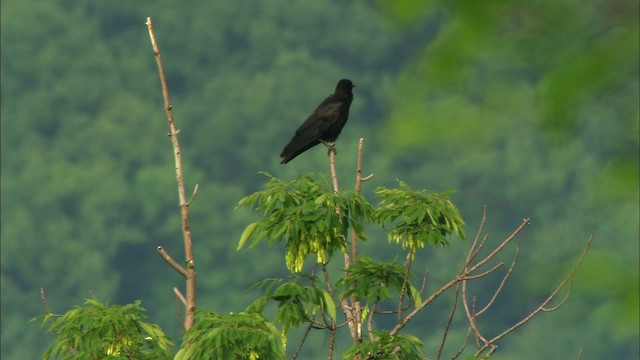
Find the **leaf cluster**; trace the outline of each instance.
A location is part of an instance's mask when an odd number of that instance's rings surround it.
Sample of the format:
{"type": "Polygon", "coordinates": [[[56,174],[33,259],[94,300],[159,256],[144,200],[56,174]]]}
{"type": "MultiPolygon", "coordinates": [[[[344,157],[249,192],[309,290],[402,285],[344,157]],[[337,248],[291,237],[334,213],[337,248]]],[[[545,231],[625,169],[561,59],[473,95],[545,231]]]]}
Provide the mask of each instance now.
{"type": "Polygon", "coordinates": [[[334,193],[326,180],[318,181],[310,176],[301,176],[287,183],[267,174],[269,179],[262,190],[240,200],[238,207],[248,206],[261,212],[262,218],[246,227],[241,237],[238,248],[242,248],[249,238],[254,239],[249,247],[253,247],[263,239],[268,238],[271,244],[284,240],[287,249],[286,256],[286,266],[293,273],[301,270],[307,255],[316,254],[318,263],[326,264],[337,250],[345,252],[347,244],[347,232],[349,225],[356,230],[359,237],[365,239],[362,223],[370,220],[373,209],[370,204],[358,194],[347,191],[334,193]]]}
{"type": "Polygon", "coordinates": [[[139,300],[132,304],[107,306],[94,299],[86,299],[84,306],[75,307],[63,315],[47,314],[43,319],[43,325],[55,318],[46,332],[58,334],[53,344],[43,354],[43,359],[133,359],[170,359],[172,355],[170,348],[174,343],[166,337],[158,325],[145,322],[146,316],[139,300]]]}
{"type": "Polygon", "coordinates": [[[448,246],[448,236],[454,234],[464,239],[464,232],[462,228],[464,224],[456,207],[449,199],[446,193],[427,193],[413,190],[400,180],[400,187],[395,189],[380,187],[374,192],[381,201],[379,206],[374,213],[374,217],[378,223],[387,229],[390,242],[400,243],[404,249],[409,249],[412,257],[417,249],[423,248],[426,243],[435,246],[448,246]]]}
{"type": "Polygon", "coordinates": [[[175,360],[198,359],[209,359],[254,360],[258,359],[269,360],[285,359],[284,351],[279,341],[280,337],[277,329],[260,314],[254,311],[241,312],[224,315],[209,311],[196,311],[196,322],[187,332],[184,339],[185,346],[177,353],[175,360]]]}
{"type": "Polygon", "coordinates": [[[255,300],[249,308],[252,311],[262,312],[267,302],[271,300],[277,303],[276,321],[283,325],[283,336],[286,336],[289,329],[294,328],[303,323],[307,323],[316,318],[319,313],[322,317],[324,325],[336,321],[336,305],[330,293],[326,290],[315,285],[319,282],[314,276],[308,275],[301,275],[296,277],[291,281],[284,281],[280,279],[267,279],[260,282],[253,287],[264,288],[264,295],[255,300]],[[304,279],[310,283],[306,286],[301,283],[304,279]]]}
{"type": "Polygon", "coordinates": [[[421,360],[425,358],[421,350],[423,343],[417,337],[405,334],[391,335],[387,332],[383,331],[377,331],[372,333],[372,337],[365,340],[361,343],[353,346],[343,354],[343,359],[353,359],[357,357],[368,359],[386,359],[421,360]]]}
{"type": "Polygon", "coordinates": [[[333,192],[326,180],[318,181],[312,176],[301,176],[287,183],[267,174],[270,178],[263,189],[240,200],[238,207],[247,206],[261,212],[262,218],[246,227],[240,239],[238,249],[242,248],[248,240],[252,239],[251,248],[267,237],[271,244],[284,240],[287,249],[286,264],[290,271],[297,272],[302,269],[306,257],[310,254],[316,254],[318,263],[327,263],[336,250],[346,251],[348,227],[354,229],[359,239],[366,240],[363,224],[375,221],[387,231],[390,241],[402,244],[403,248],[410,250],[408,256],[412,257],[416,250],[424,247],[425,243],[435,246],[448,246],[447,236],[457,235],[464,239],[463,223],[458,210],[445,193],[427,193],[413,190],[401,181],[399,189],[378,188],[375,193],[380,200],[379,206],[375,208],[361,195],[352,191],[333,192]]]}
{"type": "Polygon", "coordinates": [[[340,279],[337,284],[344,292],[344,298],[353,295],[358,299],[363,299],[370,303],[379,302],[393,298],[394,294],[390,290],[395,290],[398,294],[403,291],[403,286],[409,286],[409,293],[412,297],[416,306],[421,303],[419,291],[414,286],[409,283],[405,285],[405,280],[407,276],[407,271],[406,267],[398,263],[396,259],[385,262],[378,262],[366,256],[359,256],[356,262],[350,266],[344,278],[340,279]]]}

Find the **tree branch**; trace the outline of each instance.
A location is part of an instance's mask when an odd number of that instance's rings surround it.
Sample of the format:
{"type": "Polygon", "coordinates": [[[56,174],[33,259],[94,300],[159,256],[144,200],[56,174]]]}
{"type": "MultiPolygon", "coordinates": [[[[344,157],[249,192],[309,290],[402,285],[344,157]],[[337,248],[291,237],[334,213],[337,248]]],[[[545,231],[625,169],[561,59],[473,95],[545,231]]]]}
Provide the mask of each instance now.
{"type": "Polygon", "coordinates": [[[560,307],[565,304],[570,294],[571,286],[576,273],[582,264],[587,254],[595,234],[592,232],[589,237],[577,264],[572,269],[563,279],[554,291],[534,310],[522,319],[498,335],[489,340],[485,341],[484,345],[480,347],[476,353],[476,357],[482,354],[485,350],[489,349],[488,354],[491,354],[496,342],[502,338],[527,322],[536,315],[541,312],[544,311],[550,312],[556,310],[560,307]],[[546,308],[546,305],[555,298],[560,291],[567,285],[568,282],[570,285],[569,291],[562,301],[558,305],[551,308],[546,308]]]}
{"type": "Polygon", "coordinates": [[[440,346],[438,350],[436,359],[439,360],[441,357],[442,352],[444,347],[450,326],[457,308],[457,305],[459,296],[460,284],[458,283],[455,290],[454,301],[450,315],[446,324],[445,329],[443,333],[443,337],[440,346]]]}
{"type": "Polygon", "coordinates": [[[180,274],[184,277],[188,276],[187,275],[187,270],[185,269],[174,260],[162,246],[157,246],[157,250],[163,259],[180,274]]]}
{"type": "MultiPolygon", "coordinates": [[[[146,25],[147,25],[152,46],[158,69],[164,104],[165,112],[167,119],[170,132],[169,133],[173,147],[175,166],[182,226],[183,241],[185,252],[186,274],[182,275],[186,278],[186,298],[187,302],[184,326],[186,331],[193,325],[196,306],[196,276],[191,238],[191,230],[189,222],[189,213],[188,208],[189,204],[186,199],[182,170],[181,152],[178,139],[178,131],[176,128],[172,112],[172,108],[169,98],[169,93],[163,66],[162,60],[153,29],[151,17],[147,17],[146,25]]],[[[195,197],[195,191],[192,199],[195,197]]]]}

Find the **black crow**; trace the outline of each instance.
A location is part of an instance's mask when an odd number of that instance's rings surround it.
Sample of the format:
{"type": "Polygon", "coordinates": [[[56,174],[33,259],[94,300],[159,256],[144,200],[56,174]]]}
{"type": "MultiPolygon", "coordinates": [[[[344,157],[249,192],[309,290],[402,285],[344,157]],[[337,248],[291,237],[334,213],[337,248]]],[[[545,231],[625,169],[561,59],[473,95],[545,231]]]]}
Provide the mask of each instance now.
{"type": "Polygon", "coordinates": [[[349,79],[343,79],[338,82],[335,92],[323,101],[297,130],[292,138],[282,151],[280,155],[282,159],[281,164],[286,164],[300,154],[314,146],[320,143],[324,143],[327,147],[331,147],[339,135],[348,118],[350,105],[353,99],[352,89],[356,86],[349,79]]]}

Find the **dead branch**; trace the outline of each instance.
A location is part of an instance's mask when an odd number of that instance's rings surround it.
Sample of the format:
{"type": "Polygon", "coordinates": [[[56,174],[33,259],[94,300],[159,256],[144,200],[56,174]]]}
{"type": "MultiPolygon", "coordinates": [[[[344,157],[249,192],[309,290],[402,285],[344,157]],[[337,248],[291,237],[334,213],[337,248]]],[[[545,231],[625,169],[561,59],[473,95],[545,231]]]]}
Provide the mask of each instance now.
{"type": "Polygon", "coordinates": [[[163,259],[180,274],[185,277],[187,276],[187,270],[185,269],[174,260],[162,246],[158,246],[157,249],[163,259]]]}
{"type": "Polygon", "coordinates": [[[459,295],[460,288],[460,284],[459,282],[456,286],[454,297],[454,301],[450,315],[446,324],[445,329],[443,333],[443,337],[438,350],[436,359],[440,359],[446,340],[455,312],[456,312],[459,295]]]}
{"type": "MultiPolygon", "coordinates": [[[[473,265],[471,265],[471,262],[477,254],[479,250],[474,247],[480,235],[479,232],[467,256],[467,260],[456,276],[434,292],[410,313],[400,321],[396,325],[390,332],[390,335],[395,335],[401,329],[423,309],[443,293],[459,282],[468,279],[476,278],[476,274],[471,274],[481,266],[485,264],[493,258],[520,233],[529,222],[529,219],[523,219],[523,222],[504,240],[490,253],[473,265]]],[[[465,285],[463,283],[463,300],[464,298],[465,285]]],[[[487,240],[482,240],[481,245],[487,240]]],[[[491,269],[488,273],[495,270],[491,269]]]]}
{"type": "MultiPolygon", "coordinates": [[[[540,305],[521,320],[499,334],[489,340],[483,340],[484,345],[480,346],[476,354],[477,357],[488,349],[487,354],[491,354],[495,349],[495,343],[502,338],[527,322],[542,311],[550,312],[556,310],[565,304],[570,295],[573,280],[577,271],[582,264],[587,254],[593,239],[594,233],[592,232],[589,237],[581,255],[577,263],[563,279],[556,288],[540,305]],[[558,305],[551,308],[546,308],[546,305],[554,299],[555,299],[558,294],[567,284],[569,282],[569,288],[565,296],[558,305]]],[[[477,314],[467,312],[468,319],[471,324],[475,324],[475,320],[477,314]]],[[[477,331],[476,336],[480,334],[477,331]]],[[[478,331],[477,328],[473,330],[478,331]]]]}
{"type": "MultiPolygon", "coordinates": [[[[49,322],[53,325],[54,323],[54,319],[50,316],[54,314],[52,314],[49,309],[45,294],[44,288],[41,288],[40,291],[41,298],[45,312],[46,316],[49,317],[49,322]]],[[[72,355],[76,355],[76,351],[74,347],[69,343],[66,344],[68,350],[72,355]]],[[[54,327],[53,332],[59,335],[58,329],[54,327]]]]}
{"type": "Polygon", "coordinates": [[[312,324],[309,324],[306,329],[302,336],[302,338],[292,357],[292,360],[298,359],[297,358],[297,357],[303,346],[306,340],[306,339],[312,328],[312,324]]]}
{"type": "Polygon", "coordinates": [[[498,287],[494,292],[493,296],[485,306],[485,307],[480,310],[476,313],[476,316],[480,316],[483,313],[493,304],[498,295],[501,291],[509,276],[513,270],[519,256],[519,244],[516,247],[516,253],[510,267],[505,274],[502,279],[498,287]]]}
{"type": "Polygon", "coordinates": [[[399,296],[398,311],[397,309],[398,315],[398,322],[402,321],[402,315],[403,311],[402,310],[404,297],[406,293],[407,286],[409,278],[412,261],[411,259],[414,258],[415,251],[410,249],[410,253],[405,262],[405,274],[401,288],[399,296]]]}
{"type": "MultiPolygon", "coordinates": [[[[186,199],[184,182],[182,172],[181,152],[178,139],[178,131],[176,128],[172,112],[172,106],[169,99],[169,93],[163,66],[162,60],[153,29],[151,17],[147,17],[146,25],[147,25],[152,46],[158,69],[164,104],[164,108],[168,123],[169,129],[169,133],[173,147],[175,166],[182,226],[183,241],[185,251],[186,273],[183,275],[186,280],[186,314],[183,327],[187,330],[193,325],[196,306],[196,276],[191,238],[191,229],[189,223],[189,213],[188,209],[189,203],[186,199]]],[[[195,190],[191,200],[195,199],[195,190]]]]}
{"type": "MultiPolygon", "coordinates": [[[[358,344],[361,340],[361,324],[359,319],[356,315],[353,307],[347,300],[347,299],[342,298],[339,303],[344,313],[348,323],[349,330],[353,340],[358,344]]],[[[334,192],[339,192],[339,187],[335,161],[336,151],[335,146],[331,145],[329,148],[329,156],[331,173],[333,184],[334,192]]],[[[345,270],[349,269],[351,262],[348,252],[344,252],[344,266],[345,270]]],[[[336,208],[336,212],[340,215],[340,208],[336,208]]],[[[328,275],[324,275],[326,276],[328,281],[328,275]]]]}

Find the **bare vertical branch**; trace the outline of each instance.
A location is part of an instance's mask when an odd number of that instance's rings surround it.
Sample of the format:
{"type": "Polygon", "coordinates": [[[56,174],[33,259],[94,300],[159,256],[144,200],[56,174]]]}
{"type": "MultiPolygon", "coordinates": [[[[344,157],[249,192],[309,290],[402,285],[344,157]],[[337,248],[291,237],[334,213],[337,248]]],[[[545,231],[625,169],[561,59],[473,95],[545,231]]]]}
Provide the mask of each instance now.
{"type": "Polygon", "coordinates": [[[414,256],[416,250],[411,250],[405,262],[405,274],[399,297],[397,316],[398,322],[402,321],[403,307],[403,302],[406,292],[409,278],[411,269],[412,260],[411,260],[414,256]]]}
{"type": "Polygon", "coordinates": [[[292,357],[292,360],[293,360],[297,359],[298,355],[300,352],[305,342],[307,337],[311,330],[313,326],[313,323],[310,322],[305,331],[299,344],[294,353],[292,357]]]}
{"type": "Polygon", "coordinates": [[[460,284],[459,282],[456,286],[454,297],[454,301],[451,312],[446,325],[443,333],[443,337],[439,348],[438,350],[436,359],[439,360],[441,357],[442,353],[447,337],[451,324],[457,308],[457,306],[459,295],[460,288],[460,284]]]}
{"type": "MultiPolygon", "coordinates": [[[[340,299],[340,305],[345,315],[352,339],[358,344],[361,340],[361,334],[362,332],[360,319],[357,315],[353,306],[354,301],[352,296],[351,304],[345,299],[340,299]]],[[[336,152],[335,148],[332,144],[329,148],[329,154],[331,174],[333,182],[334,192],[339,192],[339,187],[335,160],[336,152]]],[[[351,262],[348,252],[344,252],[344,266],[345,270],[349,269],[351,262]]],[[[335,210],[340,214],[340,210],[339,208],[335,210]]]]}
{"type": "MultiPolygon", "coordinates": [[[[49,317],[49,320],[52,325],[54,324],[54,320],[51,316],[52,314],[49,309],[45,294],[44,288],[40,289],[41,298],[45,312],[47,317],[49,317]]],[[[68,351],[73,355],[77,353],[75,349],[72,345],[68,343],[67,346],[68,351]]],[[[57,329],[53,329],[54,332],[59,335],[59,333],[57,329]]]]}
{"type": "MultiPolygon", "coordinates": [[[[357,157],[356,179],[355,186],[355,193],[359,195],[361,191],[362,177],[362,156],[363,152],[364,138],[360,138],[359,141],[357,157]]],[[[352,234],[352,253],[351,255],[353,263],[357,260],[357,233],[355,229],[353,229],[352,234]]]]}
{"type": "Polygon", "coordinates": [[[331,326],[329,330],[330,330],[329,340],[328,353],[328,360],[332,360],[333,356],[333,352],[335,344],[335,340],[336,332],[335,326],[331,326]]]}
{"type": "Polygon", "coordinates": [[[189,222],[189,213],[188,209],[189,203],[187,202],[182,170],[181,152],[178,139],[178,131],[176,128],[172,112],[172,107],[169,97],[169,93],[163,66],[162,60],[153,29],[151,18],[149,16],[146,22],[159,74],[164,104],[164,108],[168,123],[169,129],[169,135],[171,139],[173,147],[179,202],[181,216],[183,240],[185,253],[186,271],[185,277],[186,281],[186,298],[187,302],[184,326],[186,331],[193,325],[194,319],[194,312],[196,308],[196,276],[191,238],[191,230],[189,222]]]}

